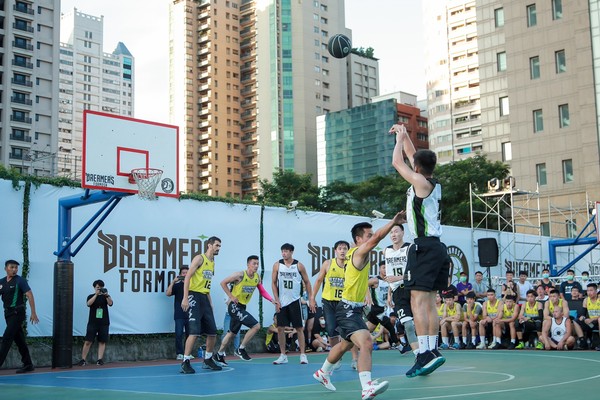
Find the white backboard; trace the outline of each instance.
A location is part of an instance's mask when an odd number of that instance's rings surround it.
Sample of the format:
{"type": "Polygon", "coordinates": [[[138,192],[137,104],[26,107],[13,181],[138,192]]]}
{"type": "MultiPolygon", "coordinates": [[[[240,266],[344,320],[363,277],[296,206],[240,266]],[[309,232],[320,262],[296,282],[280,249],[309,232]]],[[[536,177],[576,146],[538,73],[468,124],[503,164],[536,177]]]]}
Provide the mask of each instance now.
{"type": "Polygon", "coordinates": [[[595,217],[596,229],[597,239],[597,243],[600,243],[600,201],[597,201],[595,204],[595,217]]]}
{"type": "Polygon", "coordinates": [[[145,121],[109,114],[86,110],[84,114],[82,172],[82,187],[84,188],[133,193],[138,193],[137,183],[130,183],[131,170],[137,168],[155,168],[163,170],[162,178],[156,189],[156,196],[179,197],[179,180],[178,127],[154,122],[145,121]]]}

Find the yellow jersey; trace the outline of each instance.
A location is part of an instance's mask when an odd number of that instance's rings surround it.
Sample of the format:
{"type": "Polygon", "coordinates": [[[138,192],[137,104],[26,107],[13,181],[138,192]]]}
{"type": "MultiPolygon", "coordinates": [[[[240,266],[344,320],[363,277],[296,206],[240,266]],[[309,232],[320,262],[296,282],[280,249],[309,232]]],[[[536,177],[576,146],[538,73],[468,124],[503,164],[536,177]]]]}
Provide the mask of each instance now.
{"type": "Polygon", "coordinates": [[[231,291],[232,295],[238,299],[239,303],[246,305],[248,304],[259,282],[259,276],[256,272],[253,277],[249,277],[246,271],[244,271],[242,280],[239,282],[234,284],[233,288],[231,291]]]}
{"type": "MultiPolygon", "coordinates": [[[[549,308],[549,312],[551,317],[552,315],[552,314],[554,310],[555,305],[551,302],[553,301],[548,300],[549,308]]],[[[558,300],[558,307],[562,308],[563,306],[563,300],[564,299],[560,298],[558,300]]]]}
{"type": "Polygon", "coordinates": [[[504,304],[503,307],[502,319],[511,318],[514,314],[517,308],[516,304],[515,303],[511,309],[508,308],[506,304],[504,304]]]}
{"type": "Polygon", "coordinates": [[[496,317],[498,314],[498,306],[500,302],[497,299],[495,303],[493,306],[492,306],[489,301],[486,301],[486,307],[487,315],[492,318],[496,317]]]}
{"type": "Polygon", "coordinates": [[[342,299],[342,295],[344,287],[344,277],[345,273],[343,264],[342,266],[338,265],[336,258],[333,258],[330,263],[328,271],[325,278],[323,290],[322,294],[322,298],[329,301],[339,301],[342,299]]]}
{"type": "Polygon", "coordinates": [[[203,260],[202,264],[195,272],[190,279],[190,283],[189,290],[192,291],[201,293],[206,294],[210,293],[211,284],[214,271],[214,262],[208,259],[205,254],[201,254],[203,260]]]}
{"type": "Polygon", "coordinates": [[[539,317],[538,308],[540,303],[536,301],[531,307],[528,301],[524,304],[525,308],[523,316],[529,318],[535,318],[539,317]]]}
{"type": "Polygon", "coordinates": [[[438,317],[440,320],[443,316],[444,308],[445,308],[445,304],[444,303],[440,303],[442,304],[438,307],[436,306],[438,317]]]}
{"type": "Polygon", "coordinates": [[[347,252],[346,259],[344,281],[344,288],[342,296],[343,299],[355,303],[363,303],[368,289],[368,283],[370,268],[370,262],[367,263],[362,270],[359,270],[353,265],[352,256],[358,247],[354,247],[347,252]]]}
{"type": "Polygon", "coordinates": [[[595,301],[592,301],[588,296],[587,301],[587,308],[589,317],[593,318],[598,317],[600,317],[600,297],[597,297],[595,301]]]}

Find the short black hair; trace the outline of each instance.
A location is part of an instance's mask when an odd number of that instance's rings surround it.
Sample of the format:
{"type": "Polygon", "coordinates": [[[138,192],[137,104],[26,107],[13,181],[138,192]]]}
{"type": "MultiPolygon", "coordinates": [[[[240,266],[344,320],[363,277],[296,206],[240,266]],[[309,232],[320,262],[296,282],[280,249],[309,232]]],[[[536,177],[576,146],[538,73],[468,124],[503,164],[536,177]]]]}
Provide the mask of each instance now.
{"type": "Polygon", "coordinates": [[[393,227],[395,226],[399,227],[403,232],[404,230],[404,226],[401,224],[394,224],[393,227]]]}
{"type": "Polygon", "coordinates": [[[18,266],[20,265],[17,261],[10,259],[5,261],[5,268],[9,266],[10,265],[14,265],[18,266]]]}
{"type": "Polygon", "coordinates": [[[584,275],[589,276],[589,272],[588,271],[584,271],[580,274],[583,276],[584,275]]]}
{"type": "Polygon", "coordinates": [[[469,291],[466,295],[466,298],[472,298],[472,299],[476,298],[476,294],[475,293],[471,291],[470,293],[469,291]]]}
{"type": "Polygon", "coordinates": [[[207,245],[212,245],[216,242],[222,242],[221,239],[215,236],[212,236],[208,238],[206,242],[207,245]]]}
{"type": "Polygon", "coordinates": [[[95,288],[98,284],[101,288],[105,287],[105,283],[101,280],[95,280],[92,285],[95,288]]]}
{"type": "Polygon", "coordinates": [[[391,312],[389,316],[390,318],[393,317],[394,317],[398,318],[398,314],[395,312],[391,312]]]}
{"type": "Polygon", "coordinates": [[[598,285],[595,283],[589,283],[587,286],[587,288],[590,288],[591,287],[595,289],[596,290],[598,289],[598,285]]]}
{"type": "Polygon", "coordinates": [[[560,294],[560,291],[556,289],[551,289],[553,290],[550,290],[549,294],[560,294]]]}
{"type": "Polygon", "coordinates": [[[528,272],[524,270],[520,271],[519,270],[519,275],[523,275],[528,276],[528,272]]]}
{"type": "Polygon", "coordinates": [[[514,271],[512,270],[508,270],[504,273],[506,274],[510,274],[514,275],[514,271]]]}
{"type": "Polygon", "coordinates": [[[569,269],[567,272],[567,273],[572,272],[574,275],[575,273],[576,272],[572,269],[569,269]]]}
{"type": "Polygon", "coordinates": [[[422,149],[415,152],[413,156],[413,161],[415,166],[419,167],[424,175],[432,175],[434,170],[437,163],[437,157],[435,153],[431,150],[426,149],[422,149]]]}
{"type": "Polygon", "coordinates": [[[350,248],[350,244],[346,241],[342,240],[338,240],[334,245],[334,250],[338,248],[338,246],[342,245],[346,245],[346,248],[347,246],[349,250],[350,248]]]}
{"type": "Polygon", "coordinates": [[[259,257],[256,255],[251,255],[247,257],[247,263],[248,263],[252,260],[259,260],[259,257]]]}
{"type": "Polygon", "coordinates": [[[180,274],[183,270],[189,270],[189,267],[187,266],[183,266],[179,268],[179,270],[180,274]]]}
{"type": "Polygon", "coordinates": [[[516,295],[507,295],[505,298],[505,300],[511,300],[516,301],[516,295]]]}
{"type": "Polygon", "coordinates": [[[489,287],[491,288],[488,288],[486,292],[489,293],[496,293],[496,292],[493,288],[489,287]]]}
{"type": "Polygon", "coordinates": [[[462,271],[458,274],[461,275],[467,276],[467,273],[464,271],[462,271]]]}
{"type": "Polygon", "coordinates": [[[477,271],[476,270],[475,275],[479,274],[483,275],[483,272],[481,271],[477,271]]]}
{"type": "Polygon", "coordinates": [[[360,237],[364,234],[364,230],[372,228],[372,224],[371,224],[367,222],[362,222],[354,225],[351,230],[352,240],[356,242],[356,237],[360,237]]]}
{"type": "Polygon", "coordinates": [[[532,289],[529,290],[525,293],[528,294],[534,294],[532,295],[537,296],[537,291],[532,289]]]}
{"type": "Polygon", "coordinates": [[[284,243],[281,247],[281,251],[285,250],[289,250],[289,251],[293,252],[295,248],[292,244],[288,243],[284,243]]]}

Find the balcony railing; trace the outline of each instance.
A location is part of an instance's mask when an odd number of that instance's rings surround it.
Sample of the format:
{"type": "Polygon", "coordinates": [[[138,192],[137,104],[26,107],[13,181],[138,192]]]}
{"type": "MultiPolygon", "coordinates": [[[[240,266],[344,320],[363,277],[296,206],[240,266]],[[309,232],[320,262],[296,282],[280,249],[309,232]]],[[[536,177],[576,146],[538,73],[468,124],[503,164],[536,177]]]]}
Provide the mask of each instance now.
{"type": "Polygon", "coordinates": [[[25,142],[29,142],[29,144],[32,140],[32,138],[31,136],[15,135],[11,134],[10,136],[9,134],[10,140],[12,140],[25,142]]]}
{"type": "Polygon", "coordinates": [[[32,118],[26,117],[18,117],[11,115],[10,118],[11,121],[16,122],[20,122],[30,124],[32,123],[32,118]]]}
{"type": "Polygon", "coordinates": [[[12,65],[29,69],[33,69],[33,64],[29,62],[21,62],[16,60],[12,60],[12,65]]]}
{"type": "Polygon", "coordinates": [[[14,79],[16,78],[11,78],[11,83],[18,85],[26,86],[30,87],[34,86],[33,85],[32,81],[30,81],[24,80],[26,81],[18,80],[14,79]]]}
{"type": "Polygon", "coordinates": [[[32,15],[34,15],[34,10],[26,6],[20,5],[13,5],[13,10],[18,12],[27,14],[32,15]]]}
{"type": "Polygon", "coordinates": [[[18,47],[16,48],[24,49],[29,51],[33,51],[33,45],[29,44],[24,44],[18,43],[14,41],[12,43],[13,47],[18,47]]]}
{"type": "Polygon", "coordinates": [[[14,30],[15,29],[25,31],[31,33],[35,32],[34,31],[34,28],[30,26],[21,24],[13,23],[12,25],[14,30]]]}
{"type": "Polygon", "coordinates": [[[33,100],[24,98],[16,97],[11,97],[11,102],[21,104],[30,105],[31,107],[32,103],[32,101],[33,100]]]}

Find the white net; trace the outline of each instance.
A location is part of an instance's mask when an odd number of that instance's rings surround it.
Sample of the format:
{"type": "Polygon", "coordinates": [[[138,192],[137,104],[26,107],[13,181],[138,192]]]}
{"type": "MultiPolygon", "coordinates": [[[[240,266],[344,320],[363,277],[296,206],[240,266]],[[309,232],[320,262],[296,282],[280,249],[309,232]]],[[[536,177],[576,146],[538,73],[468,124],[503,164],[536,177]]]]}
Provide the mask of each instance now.
{"type": "Polygon", "coordinates": [[[159,169],[149,168],[140,168],[131,170],[131,174],[138,186],[138,195],[141,199],[148,200],[157,200],[156,192],[156,188],[162,176],[163,171],[159,169]]]}

